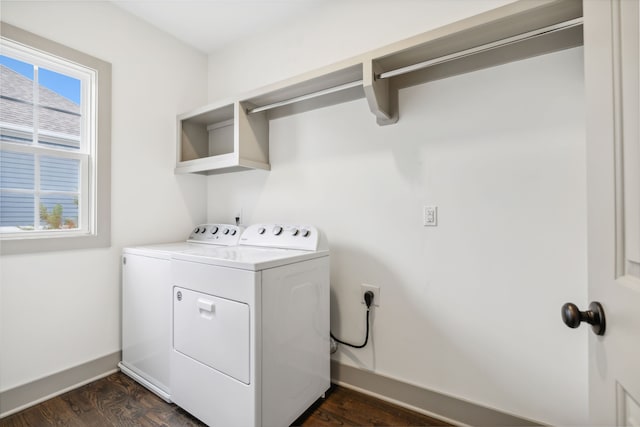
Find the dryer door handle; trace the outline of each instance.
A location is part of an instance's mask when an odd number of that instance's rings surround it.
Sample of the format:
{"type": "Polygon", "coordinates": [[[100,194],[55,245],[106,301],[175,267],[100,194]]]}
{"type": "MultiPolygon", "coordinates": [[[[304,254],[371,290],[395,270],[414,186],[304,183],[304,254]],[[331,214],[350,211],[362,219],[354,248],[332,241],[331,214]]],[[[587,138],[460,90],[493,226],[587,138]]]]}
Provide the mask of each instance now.
{"type": "Polygon", "coordinates": [[[207,300],[201,298],[197,300],[197,305],[200,311],[206,311],[212,313],[214,310],[215,305],[213,301],[207,300]]]}

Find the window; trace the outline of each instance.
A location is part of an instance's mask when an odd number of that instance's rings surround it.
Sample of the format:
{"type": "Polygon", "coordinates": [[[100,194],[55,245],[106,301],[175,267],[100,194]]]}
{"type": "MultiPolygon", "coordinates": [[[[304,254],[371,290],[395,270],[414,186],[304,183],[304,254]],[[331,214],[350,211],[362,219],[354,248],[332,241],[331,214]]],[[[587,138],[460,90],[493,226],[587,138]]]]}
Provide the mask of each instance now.
{"type": "Polygon", "coordinates": [[[95,72],[5,40],[0,59],[0,231],[6,238],[56,231],[88,233],[91,228],[90,187],[94,177],[86,171],[95,170],[91,165],[95,149],[95,140],[92,121],[94,106],[92,94],[95,80],[95,72]]]}
{"type": "Polygon", "coordinates": [[[109,209],[110,149],[110,64],[6,24],[2,22],[2,36],[0,54],[0,230],[2,253],[13,253],[106,246],[110,245],[109,209]]]}

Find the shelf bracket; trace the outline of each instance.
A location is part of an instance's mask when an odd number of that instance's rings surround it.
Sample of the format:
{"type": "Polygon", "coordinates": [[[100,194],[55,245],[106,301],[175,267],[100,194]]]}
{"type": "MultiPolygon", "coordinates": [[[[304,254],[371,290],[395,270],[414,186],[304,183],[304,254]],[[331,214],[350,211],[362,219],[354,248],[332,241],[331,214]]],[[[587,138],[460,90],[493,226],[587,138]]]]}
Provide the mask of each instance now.
{"type": "Polygon", "coordinates": [[[394,95],[390,87],[390,83],[389,79],[376,79],[376,75],[379,75],[381,70],[373,60],[369,59],[363,62],[363,87],[365,95],[369,105],[370,111],[376,116],[376,120],[379,125],[387,125],[396,123],[399,119],[397,108],[393,108],[394,103],[392,97],[394,95]]]}

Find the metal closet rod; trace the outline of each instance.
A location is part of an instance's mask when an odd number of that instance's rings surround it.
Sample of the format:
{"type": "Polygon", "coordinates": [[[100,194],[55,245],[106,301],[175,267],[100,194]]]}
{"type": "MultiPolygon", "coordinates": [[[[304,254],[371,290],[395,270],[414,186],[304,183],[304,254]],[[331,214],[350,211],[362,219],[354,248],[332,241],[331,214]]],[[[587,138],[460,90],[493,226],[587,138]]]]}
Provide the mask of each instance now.
{"type": "Polygon", "coordinates": [[[256,113],[291,104],[302,101],[315,98],[324,95],[337,92],[362,85],[364,80],[358,80],[356,81],[350,82],[311,93],[292,98],[274,103],[258,107],[247,109],[247,113],[250,114],[256,113]]]}
{"type": "MultiPolygon", "coordinates": [[[[389,78],[419,70],[435,65],[469,56],[548,34],[559,31],[565,30],[583,24],[583,18],[580,17],[517,35],[493,42],[467,49],[443,56],[375,75],[375,79],[382,79],[389,78]]],[[[363,84],[363,80],[358,80],[318,91],[266,105],[247,109],[247,114],[252,114],[311,99],[324,95],[337,92],[359,86],[363,84]]]]}
{"type": "Polygon", "coordinates": [[[411,65],[378,74],[375,75],[376,79],[382,79],[389,78],[419,70],[435,65],[462,58],[494,49],[537,37],[547,34],[568,29],[583,24],[583,18],[580,17],[517,35],[453,53],[411,65]]]}

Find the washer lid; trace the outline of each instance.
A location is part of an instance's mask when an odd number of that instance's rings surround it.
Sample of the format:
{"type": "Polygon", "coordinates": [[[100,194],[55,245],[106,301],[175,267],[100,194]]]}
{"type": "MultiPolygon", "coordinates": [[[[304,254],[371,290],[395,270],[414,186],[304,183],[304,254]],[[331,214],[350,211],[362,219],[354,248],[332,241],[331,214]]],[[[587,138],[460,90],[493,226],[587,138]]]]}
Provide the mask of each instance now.
{"type": "Polygon", "coordinates": [[[200,224],[194,228],[186,242],[179,242],[148,245],[124,248],[122,252],[127,253],[166,258],[176,252],[181,252],[197,248],[204,245],[232,246],[237,244],[244,229],[244,227],[228,224],[200,224]]]}
{"type": "Polygon", "coordinates": [[[175,243],[168,243],[152,245],[140,246],[124,248],[122,253],[129,254],[134,254],[157,257],[168,258],[175,252],[181,252],[195,249],[203,245],[193,243],[177,242],[175,243]]]}
{"type": "Polygon", "coordinates": [[[202,245],[191,250],[174,254],[173,259],[189,261],[247,270],[256,271],[316,258],[329,256],[329,250],[311,251],[274,248],[267,248],[248,246],[225,247],[207,246],[202,245]]]}

